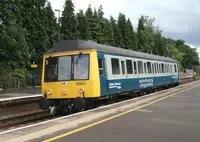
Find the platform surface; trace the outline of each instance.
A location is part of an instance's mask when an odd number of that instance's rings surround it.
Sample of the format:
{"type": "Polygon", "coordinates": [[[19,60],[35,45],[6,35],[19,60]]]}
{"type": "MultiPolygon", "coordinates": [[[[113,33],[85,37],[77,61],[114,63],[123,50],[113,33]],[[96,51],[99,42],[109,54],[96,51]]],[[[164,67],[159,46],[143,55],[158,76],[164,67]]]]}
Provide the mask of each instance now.
{"type": "MultiPolygon", "coordinates": [[[[55,142],[117,142],[199,142],[200,140],[200,87],[195,88],[181,93],[165,99],[132,112],[108,121],[97,125],[92,127],[70,135],[56,139],[55,142]]],[[[59,137],[59,135],[54,135],[54,138],[59,137]]],[[[63,134],[67,133],[63,131],[63,134]]],[[[43,138],[39,140],[44,140],[43,138]]]]}
{"type": "Polygon", "coordinates": [[[170,89],[171,90],[156,93],[123,102],[119,104],[110,105],[108,108],[104,107],[79,114],[73,116],[69,116],[48,122],[5,133],[0,135],[0,141],[6,141],[10,142],[23,141],[35,142],[42,141],[71,142],[103,142],[101,141],[110,142],[155,142],[179,142],[177,141],[186,142],[193,142],[200,141],[200,91],[200,80],[192,83],[170,89]]]}

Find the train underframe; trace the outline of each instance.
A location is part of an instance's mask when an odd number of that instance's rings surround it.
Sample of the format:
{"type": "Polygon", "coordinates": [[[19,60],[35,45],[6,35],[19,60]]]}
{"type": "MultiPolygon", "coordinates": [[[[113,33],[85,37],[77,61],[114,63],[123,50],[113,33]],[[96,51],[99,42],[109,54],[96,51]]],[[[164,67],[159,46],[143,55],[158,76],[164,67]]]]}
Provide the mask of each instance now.
{"type": "Polygon", "coordinates": [[[55,116],[57,114],[64,116],[62,115],[67,115],[78,112],[84,111],[90,109],[95,108],[98,101],[107,99],[108,100],[114,100],[116,101],[119,96],[126,96],[135,97],[144,95],[152,93],[158,91],[166,89],[177,86],[179,85],[179,81],[178,83],[165,85],[159,86],[152,88],[146,88],[141,90],[137,90],[129,92],[120,93],[118,94],[108,95],[103,97],[97,98],[85,98],[79,97],[71,99],[48,99],[46,95],[39,101],[39,105],[41,109],[45,110],[49,110],[51,116],[55,116]]]}

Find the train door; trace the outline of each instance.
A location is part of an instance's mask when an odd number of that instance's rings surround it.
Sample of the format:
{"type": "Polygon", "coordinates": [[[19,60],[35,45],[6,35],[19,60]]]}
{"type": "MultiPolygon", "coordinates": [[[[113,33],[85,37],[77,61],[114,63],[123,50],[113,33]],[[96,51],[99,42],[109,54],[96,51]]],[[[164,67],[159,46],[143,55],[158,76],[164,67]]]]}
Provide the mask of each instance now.
{"type": "Polygon", "coordinates": [[[126,59],[122,58],[120,60],[121,64],[120,62],[121,74],[122,79],[123,78],[126,78],[127,77],[126,74],[126,67],[125,60],[126,59]]]}
{"type": "Polygon", "coordinates": [[[105,60],[103,56],[98,56],[98,64],[99,72],[100,84],[101,96],[103,96],[107,94],[108,92],[108,81],[106,75],[105,60]]]}

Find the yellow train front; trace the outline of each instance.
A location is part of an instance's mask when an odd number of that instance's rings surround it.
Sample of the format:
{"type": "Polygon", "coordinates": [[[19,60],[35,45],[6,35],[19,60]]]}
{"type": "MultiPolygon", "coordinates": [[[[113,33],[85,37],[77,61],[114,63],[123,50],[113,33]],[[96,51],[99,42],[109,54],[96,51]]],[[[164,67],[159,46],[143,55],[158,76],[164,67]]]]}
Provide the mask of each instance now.
{"type": "Polygon", "coordinates": [[[54,48],[49,51],[45,54],[43,58],[42,81],[42,91],[43,97],[40,101],[39,104],[42,109],[50,109],[52,114],[58,110],[65,111],[65,113],[71,113],[71,111],[80,111],[87,107],[86,105],[91,105],[94,98],[100,97],[100,89],[97,54],[96,50],[90,49],[85,50],[84,46],[79,46],[83,41],[76,41],[70,40],[68,41],[62,41],[54,44],[54,48]],[[85,98],[87,98],[87,104],[86,103],[85,98]]]}

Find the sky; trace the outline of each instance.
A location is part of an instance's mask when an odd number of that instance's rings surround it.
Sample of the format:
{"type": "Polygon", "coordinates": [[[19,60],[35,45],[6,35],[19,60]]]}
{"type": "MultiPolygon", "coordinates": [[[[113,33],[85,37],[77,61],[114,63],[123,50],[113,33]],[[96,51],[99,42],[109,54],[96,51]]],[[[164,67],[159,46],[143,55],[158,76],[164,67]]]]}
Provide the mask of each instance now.
{"type": "MultiPolygon", "coordinates": [[[[200,57],[200,9],[200,0],[143,0],[72,0],[75,6],[75,12],[78,12],[80,8],[85,11],[90,3],[93,9],[95,7],[97,10],[102,4],[104,13],[107,18],[111,15],[116,19],[117,19],[119,12],[125,14],[131,21],[136,30],[138,23],[138,18],[142,15],[150,16],[155,18],[155,25],[160,27],[158,28],[163,31],[163,36],[172,38],[173,40],[182,39],[193,48],[197,48],[200,57]]],[[[53,10],[58,9],[62,11],[65,0],[48,0],[51,2],[53,10]]],[[[58,13],[55,14],[58,16],[58,13]]]]}

